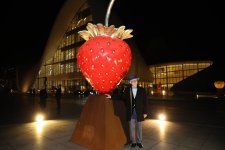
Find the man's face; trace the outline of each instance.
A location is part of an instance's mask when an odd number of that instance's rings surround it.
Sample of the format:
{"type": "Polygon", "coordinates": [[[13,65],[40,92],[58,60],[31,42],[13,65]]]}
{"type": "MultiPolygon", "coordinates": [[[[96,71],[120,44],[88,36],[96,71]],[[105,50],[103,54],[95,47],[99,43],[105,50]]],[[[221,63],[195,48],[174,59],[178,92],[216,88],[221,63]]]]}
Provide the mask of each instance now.
{"type": "Polygon", "coordinates": [[[135,80],[131,80],[130,83],[133,87],[137,87],[138,81],[137,79],[133,79],[135,80]]]}

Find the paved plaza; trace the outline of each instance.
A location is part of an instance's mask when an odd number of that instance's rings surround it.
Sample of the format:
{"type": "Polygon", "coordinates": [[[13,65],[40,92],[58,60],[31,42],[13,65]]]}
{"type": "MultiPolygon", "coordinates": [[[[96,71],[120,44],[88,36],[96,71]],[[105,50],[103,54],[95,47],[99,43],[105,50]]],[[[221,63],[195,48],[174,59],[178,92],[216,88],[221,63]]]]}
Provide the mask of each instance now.
{"type": "MultiPolygon", "coordinates": [[[[36,122],[32,121],[19,123],[13,123],[0,125],[0,150],[87,150],[89,149],[79,145],[77,145],[69,141],[78,120],[82,107],[85,103],[85,99],[78,101],[63,101],[62,110],[62,115],[56,116],[54,112],[54,104],[52,107],[48,107],[49,111],[45,114],[52,117],[42,122],[36,122]]],[[[150,118],[143,122],[143,143],[144,147],[143,150],[225,150],[225,127],[219,126],[214,126],[206,124],[202,124],[186,122],[164,121],[155,120],[150,118]]],[[[118,150],[125,150],[132,149],[136,150],[140,148],[130,148],[130,145],[125,145],[118,150]]],[[[50,101],[49,104],[53,102],[50,101]]]]}

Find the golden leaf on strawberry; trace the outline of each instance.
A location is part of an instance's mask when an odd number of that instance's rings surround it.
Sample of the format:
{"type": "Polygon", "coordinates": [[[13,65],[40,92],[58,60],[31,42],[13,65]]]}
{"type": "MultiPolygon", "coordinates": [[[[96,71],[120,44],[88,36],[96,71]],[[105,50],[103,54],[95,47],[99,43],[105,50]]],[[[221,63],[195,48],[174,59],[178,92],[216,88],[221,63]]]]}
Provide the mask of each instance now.
{"type": "Polygon", "coordinates": [[[126,39],[133,37],[133,35],[131,35],[132,29],[129,29],[125,30],[125,26],[120,26],[119,28],[115,28],[114,24],[108,27],[109,26],[104,26],[103,24],[99,23],[97,25],[90,23],[88,23],[86,28],[88,29],[86,30],[80,31],[78,32],[83,39],[87,41],[88,40],[93,37],[100,36],[108,36],[112,38],[126,39]]]}

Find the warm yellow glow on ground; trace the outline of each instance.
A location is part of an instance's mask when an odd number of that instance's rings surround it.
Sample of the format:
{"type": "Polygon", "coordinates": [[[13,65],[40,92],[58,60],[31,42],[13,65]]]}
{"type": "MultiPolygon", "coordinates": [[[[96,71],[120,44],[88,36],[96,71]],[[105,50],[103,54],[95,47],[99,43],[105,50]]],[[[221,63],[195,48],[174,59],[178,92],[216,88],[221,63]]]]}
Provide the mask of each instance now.
{"type": "Polygon", "coordinates": [[[37,122],[36,125],[36,130],[38,134],[42,133],[43,130],[44,122],[37,122]]]}

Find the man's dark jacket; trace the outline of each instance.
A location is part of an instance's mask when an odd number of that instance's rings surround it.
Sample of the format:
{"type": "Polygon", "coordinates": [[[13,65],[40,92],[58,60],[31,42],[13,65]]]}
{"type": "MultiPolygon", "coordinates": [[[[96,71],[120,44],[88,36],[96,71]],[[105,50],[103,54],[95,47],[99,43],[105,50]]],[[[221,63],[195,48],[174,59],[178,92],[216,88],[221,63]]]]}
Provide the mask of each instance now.
{"type": "MultiPolygon", "coordinates": [[[[145,89],[139,86],[137,88],[137,93],[135,99],[135,104],[137,116],[137,121],[144,121],[144,117],[143,114],[147,114],[147,97],[145,89]]],[[[133,100],[129,99],[132,97],[133,99],[133,93],[130,85],[129,87],[127,87],[121,95],[114,95],[113,94],[112,99],[120,99],[124,100],[126,107],[126,113],[127,121],[130,121],[131,119],[131,115],[132,111],[131,107],[131,101],[133,100]]]]}

